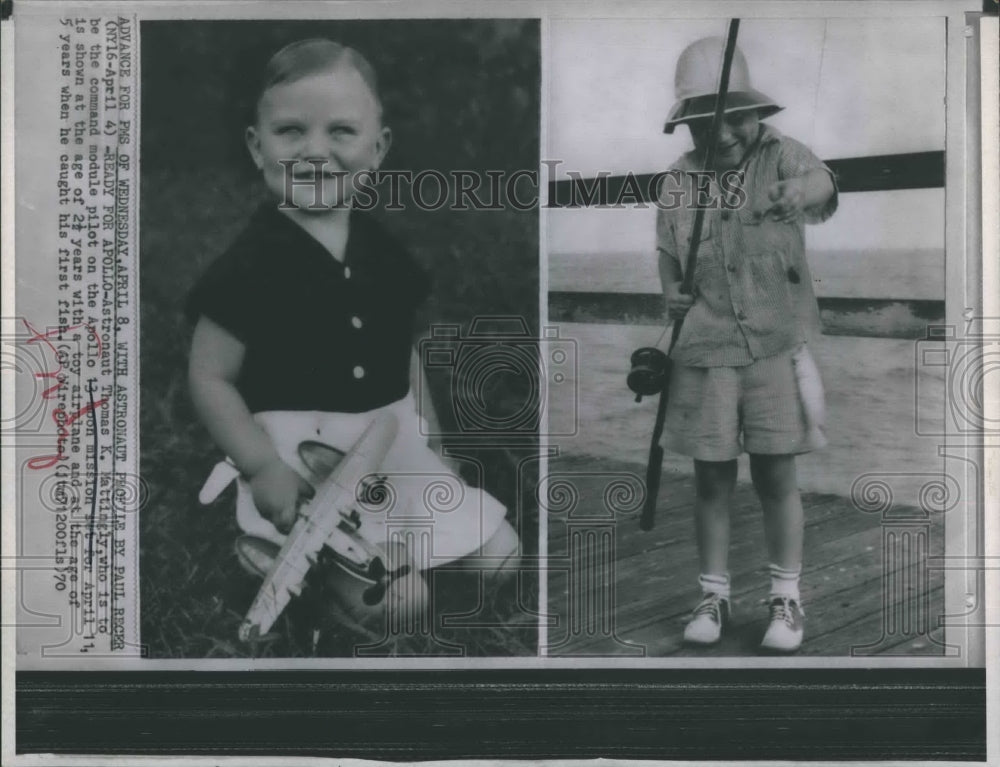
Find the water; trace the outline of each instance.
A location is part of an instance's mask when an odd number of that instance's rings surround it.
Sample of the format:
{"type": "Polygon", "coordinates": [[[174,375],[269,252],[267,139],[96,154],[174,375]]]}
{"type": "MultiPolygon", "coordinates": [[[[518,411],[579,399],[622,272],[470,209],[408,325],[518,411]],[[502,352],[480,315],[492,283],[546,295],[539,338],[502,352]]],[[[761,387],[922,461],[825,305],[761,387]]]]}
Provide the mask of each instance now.
{"type": "MultiPolygon", "coordinates": [[[[916,365],[917,342],[907,340],[824,336],[812,348],[826,388],[828,448],[798,459],[800,488],[849,496],[854,482],[863,475],[879,473],[898,503],[917,504],[923,487],[941,475],[946,466],[937,451],[942,438],[916,436],[918,417],[922,431],[938,431],[944,423],[945,370],[916,365]]],[[[552,439],[564,453],[622,460],[645,466],[656,405],[655,397],[637,404],[625,384],[631,350],[655,342],[656,328],[615,325],[563,323],[560,327],[560,337],[575,341],[578,363],[576,375],[550,391],[550,418],[562,423],[576,416],[579,430],[575,437],[552,439]]],[[[691,474],[691,460],[667,453],[663,476],[673,472],[691,474]]],[[[740,481],[749,481],[745,455],[740,464],[740,481]]]]}
{"type": "MultiPolygon", "coordinates": [[[[945,259],[942,249],[927,248],[908,250],[879,249],[865,250],[809,251],[808,259],[817,296],[830,297],[915,299],[943,300],[945,259]]],[[[569,253],[549,253],[549,290],[561,291],[659,292],[660,286],[655,254],[634,252],[569,253]]]]}

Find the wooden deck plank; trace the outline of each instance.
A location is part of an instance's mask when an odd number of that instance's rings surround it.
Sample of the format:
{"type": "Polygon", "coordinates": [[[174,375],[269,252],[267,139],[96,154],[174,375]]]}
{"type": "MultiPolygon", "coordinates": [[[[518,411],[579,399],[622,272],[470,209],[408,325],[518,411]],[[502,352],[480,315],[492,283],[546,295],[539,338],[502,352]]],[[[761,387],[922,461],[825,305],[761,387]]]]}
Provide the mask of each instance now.
{"type": "MultiPolygon", "coordinates": [[[[645,636],[647,628],[653,627],[657,635],[670,635],[679,640],[686,619],[699,596],[697,586],[691,582],[690,574],[676,577],[662,577],[657,583],[657,594],[647,599],[621,599],[621,592],[634,585],[632,577],[618,584],[619,602],[615,624],[621,637],[645,636]]],[[[802,587],[803,602],[811,609],[817,601],[830,601],[838,621],[850,620],[842,614],[856,598],[852,591],[859,589],[881,593],[881,560],[874,551],[865,550],[851,556],[804,568],[802,587]]],[[[758,568],[759,572],[751,573],[744,572],[734,577],[733,610],[738,624],[741,616],[764,615],[766,610],[758,603],[767,596],[768,585],[766,569],[758,568]]],[[[810,635],[815,638],[822,637],[826,624],[810,621],[810,635]]],[[[586,648],[587,642],[585,638],[578,646],[574,643],[572,650],[586,648]]]]}
{"type": "MultiPolygon", "coordinates": [[[[656,529],[648,534],[637,531],[637,520],[625,515],[614,526],[614,569],[605,575],[615,581],[612,593],[584,594],[584,598],[610,597],[614,612],[614,622],[590,623],[591,631],[550,649],[553,655],[613,654],[643,651],[649,655],[698,655],[721,656],[754,654],[765,625],[766,609],[759,602],[767,596],[768,583],[762,521],[752,486],[739,484],[734,500],[730,569],[734,584],[733,605],[736,618],[733,635],[709,650],[684,648],[680,644],[684,621],[698,598],[697,563],[690,508],[694,496],[690,478],[674,478],[661,488],[661,504],[672,511],[660,515],[656,529]]],[[[859,512],[849,500],[828,494],[803,494],[807,525],[802,591],[807,613],[807,638],[800,652],[815,655],[849,655],[852,647],[877,641],[883,633],[883,536],[881,515],[859,512]]],[[[550,568],[549,579],[550,608],[560,619],[549,632],[550,642],[568,638],[569,585],[566,519],[552,518],[549,543],[550,568]]],[[[881,651],[939,654],[941,648],[929,640],[924,634],[896,633],[880,645],[881,651]]],[[[928,595],[932,617],[942,612],[943,596],[940,577],[931,574],[928,595]]],[[[929,529],[930,556],[944,550],[940,520],[929,529]]],[[[594,486],[581,495],[581,503],[594,502],[594,486]]],[[[592,481],[580,471],[582,483],[592,481]]],[[[627,471],[619,465],[609,470],[627,471]]],[[[898,572],[898,562],[888,570],[898,572]]]]}
{"type": "MultiPolygon", "coordinates": [[[[807,635],[800,654],[831,656],[849,654],[852,647],[877,643],[882,636],[883,616],[883,588],[881,574],[877,577],[865,577],[870,570],[860,562],[842,568],[837,588],[806,579],[803,584],[803,599],[807,612],[807,635]]],[[[688,648],[681,645],[683,627],[691,606],[697,598],[696,590],[692,589],[687,600],[674,600],[674,608],[667,608],[652,620],[633,628],[618,626],[617,635],[622,639],[645,647],[647,655],[718,656],[754,654],[766,627],[766,607],[761,603],[768,591],[766,583],[733,594],[733,628],[718,646],[711,648],[688,648]]],[[[928,647],[926,639],[920,641],[915,634],[899,631],[880,646],[880,653],[910,641],[912,652],[922,654],[940,654],[940,648],[928,647]]],[[[936,628],[936,617],[943,612],[943,586],[932,582],[925,597],[929,611],[927,628],[936,628]]],[[[609,643],[602,637],[580,638],[565,648],[566,654],[598,652],[609,643]]]]}
{"type": "MultiPolygon", "coordinates": [[[[659,547],[676,536],[693,534],[693,521],[692,510],[694,499],[693,487],[681,492],[675,492],[667,496],[658,506],[654,529],[648,532],[640,531],[638,525],[638,513],[620,516],[616,521],[616,528],[622,536],[620,556],[627,556],[659,547]]],[[[734,529],[745,524],[760,524],[761,518],[760,504],[750,485],[739,483],[734,493],[731,517],[734,529]]],[[[843,514],[845,509],[844,500],[830,494],[806,493],[802,496],[807,525],[814,525],[830,516],[843,514]]],[[[549,519],[548,551],[552,554],[565,553],[567,528],[571,522],[563,515],[552,514],[549,519]]],[[[593,497],[590,493],[581,492],[581,503],[586,503],[593,497]]],[[[693,484],[690,480],[683,483],[689,486],[693,484]]]]}
{"type": "Polygon", "coordinates": [[[932,621],[927,625],[927,631],[915,632],[895,631],[884,635],[885,619],[880,608],[865,614],[853,621],[833,628],[809,642],[804,654],[849,655],[861,657],[904,655],[939,656],[944,654],[944,647],[929,640],[931,636],[940,637],[940,632],[935,632],[934,617],[940,613],[944,603],[943,586],[928,592],[926,596],[932,621]]]}
{"type": "MultiPolygon", "coordinates": [[[[663,477],[659,494],[654,530],[647,534],[638,531],[638,512],[618,516],[617,527],[630,535],[629,539],[640,551],[659,545],[660,535],[666,528],[671,533],[682,528],[690,534],[693,524],[691,510],[694,500],[694,483],[691,474],[670,474],[663,477]]],[[[570,476],[579,494],[579,504],[603,504],[601,489],[607,480],[601,478],[614,474],[644,476],[645,468],[621,461],[600,461],[601,472],[595,471],[593,458],[582,462],[579,457],[558,459],[550,464],[550,476],[570,476]]],[[[739,482],[734,493],[732,518],[735,526],[748,514],[750,519],[759,518],[759,504],[749,482],[739,482]]],[[[557,553],[565,550],[565,536],[568,522],[566,513],[550,513],[548,535],[549,553],[557,553]]],[[[814,510],[835,501],[842,501],[841,497],[828,493],[804,493],[802,499],[808,525],[812,523],[814,510]]]]}
{"type": "MultiPolygon", "coordinates": [[[[882,639],[883,618],[880,606],[846,619],[834,613],[821,620],[817,620],[818,611],[828,604],[808,604],[806,622],[806,637],[798,654],[821,657],[841,657],[848,656],[865,657],[900,655],[941,656],[944,648],[930,639],[940,640],[941,632],[936,630],[922,636],[899,634],[882,639]],[[839,621],[843,624],[827,631],[830,624],[839,621]],[[862,648],[866,645],[874,645],[868,652],[862,648]]],[[[687,647],[680,642],[684,623],[679,620],[670,625],[654,624],[635,634],[619,634],[626,640],[645,647],[649,657],[726,657],[758,655],[758,646],[766,627],[766,611],[760,606],[755,614],[737,615],[732,628],[718,645],[708,648],[687,647]]],[[[927,594],[932,604],[943,604],[943,589],[936,589],[927,594]]],[[[869,591],[878,596],[877,588],[869,591]]]]}
{"type": "MultiPolygon", "coordinates": [[[[694,524],[692,509],[688,507],[673,520],[649,533],[627,528],[621,529],[619,537],[623,538],[619,548],[618,562],[624,562],[633,556],[646,556],[656,551],[664,551],[693,540],[694,524]]],[[[742,496],[742,502],[735,500],[731,521],[731,547],[757,545],[762,551],[764,546],[763,520],[759,504],[755,496],[748,492],[742,496]]],[[[819,503],[812,499],[803,499],[812,501],[806,511],[806,535],[815,534],[830,535],[828,527],[852,523],[846,522],[848,510],[842,499],[828,500],[819,503]]],[[[731,548],[731,557],[738,556],[735,548],[731,548]]]]}
{"type": "MultiPolygon", "coordinates": [[[[689,523],[677,534],[665,539],[667,532],[660,530],[658,547],[631,554],[624,546],[615,561],[618,589],[621,595],[643,587],[655,586],[659,594],[688,593],[697,601],[697,555],[693,540],[693,534],[689,523]]],[[[814,510],[812,522],[807,527],[807,544],[804,573],[808,576],[818,563],[835,562],[857,554],[857,547],[874,546],[870,529],[854,530],[856,524],[832,501],[821,508],[825,515],[819,520],[819,509],[814,510]],[[817,538],[819,546],[843,546],[845,554],[839,557],[835,551],[813,552],[812,538],[817,538]]],[[[766,557],[762,555],[764,544],[762,522],[758,519],[734,520],[732,543],[730,549],[730,570],[735,587],[751,581],[766,581],[766,557]]],[[[550,592],[554,597],[565,590],[565,583],[559,580],[568,566],[565,548],[555,551],[550,547],[549,567],[552,574],[550,592]]],[[[630,625],[630,608],[626,606],[619,609],[619,625],[630,625]]],[[[646,614],[645,606],[639,604],[634,608],[642,615],[646,614]]],[[[685,612],[692,607],[689,600],[680,611],[685,612]]]]}

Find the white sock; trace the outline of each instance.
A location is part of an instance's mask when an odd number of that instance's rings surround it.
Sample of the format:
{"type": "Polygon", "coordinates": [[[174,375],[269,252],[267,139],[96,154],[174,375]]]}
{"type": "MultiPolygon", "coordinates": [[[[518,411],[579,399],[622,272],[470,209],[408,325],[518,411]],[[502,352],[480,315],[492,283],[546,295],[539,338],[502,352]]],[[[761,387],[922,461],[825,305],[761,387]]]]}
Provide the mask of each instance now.
{"type": "Polygon", "coordinates": [[[698,580],[704,594],[712,593],[716,594],[723,598],[730,599],[731,590],[730,583],[730,577],[728,573],[722,574],[700,574],[698,580]]]}
{"type": "Polygon", "coordinates": [[[771,579],[771,590],[770,594],[771,598],[780,597],[786,597],[800,603],[799,581],[801,570],[801,566],[793,570],[783,568],[774,564],[770,564],[769,568],[771,579]]]}

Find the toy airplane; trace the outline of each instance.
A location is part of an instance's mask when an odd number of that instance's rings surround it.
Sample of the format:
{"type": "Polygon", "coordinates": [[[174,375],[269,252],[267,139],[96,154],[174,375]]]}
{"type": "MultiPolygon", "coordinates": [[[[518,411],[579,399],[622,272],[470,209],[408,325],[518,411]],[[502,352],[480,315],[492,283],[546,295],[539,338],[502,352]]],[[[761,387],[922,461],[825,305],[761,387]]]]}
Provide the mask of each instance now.
{"type": "Polygon", "coordinates": [[[301,593],[306,576],[325,545],[332,550],[335,562],[346,571],[370,583],[363,596],[365,604],[374,605],[381,601],[391,580],[406,574],[406,566],[394,571],[387,569],[384,552],[361,534],[362,521],[357,510],[357,495],[365,480],[374,476],[396,436],[398,426],[396,417],[388,412],[379,415],[326,477],[315,486],[315,496],[300,509],[298,518],[266,575],[263,583],[239,630],[240,640],[249,641],[269,631],[291,599],[301,593]]]}

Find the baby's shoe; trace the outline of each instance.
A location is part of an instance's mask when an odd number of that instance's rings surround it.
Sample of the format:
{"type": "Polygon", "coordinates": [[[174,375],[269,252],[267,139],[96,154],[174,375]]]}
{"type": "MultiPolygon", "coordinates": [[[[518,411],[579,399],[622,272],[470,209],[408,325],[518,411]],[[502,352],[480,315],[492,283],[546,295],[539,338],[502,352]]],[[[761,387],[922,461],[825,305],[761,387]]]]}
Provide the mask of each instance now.
{"type": "Polygon", "coordinates": [[[266,539],[250,535],[239,535],[235,543],[235,549],[239,563],[248,574],[264,579],[270,571],[280,551],[280,546],[266,539]]]}
{"type": "Polygon", "coordinates": [[[804,630],[804,612],[796,600],[786,596],[774,596],[769,600],[770,618],[770,623],[761,643],[761,650],[766,652],[781,653],[792,653],[798,650],[802,642],[804,630]]]}
{"type": "Polygon", "coordinates": [[[723,628],[730,621],[730,605],[728,599],[717,594],[709,592],[705,593],[701,601],[693,611],[691,619],[686,626],[683,635],[684,642],[697,645],[714,645],[720,640],[723,628]]]}

